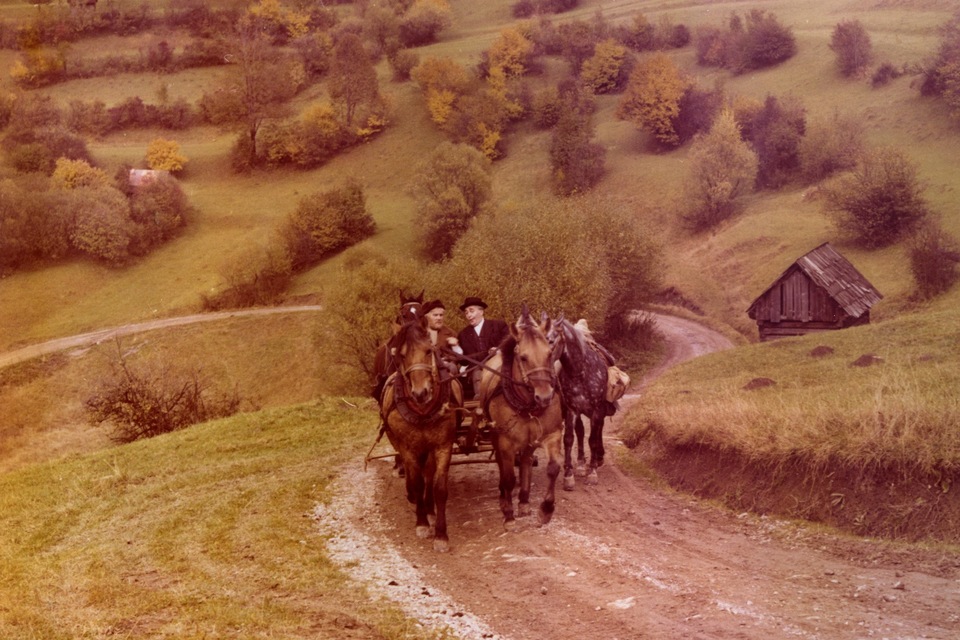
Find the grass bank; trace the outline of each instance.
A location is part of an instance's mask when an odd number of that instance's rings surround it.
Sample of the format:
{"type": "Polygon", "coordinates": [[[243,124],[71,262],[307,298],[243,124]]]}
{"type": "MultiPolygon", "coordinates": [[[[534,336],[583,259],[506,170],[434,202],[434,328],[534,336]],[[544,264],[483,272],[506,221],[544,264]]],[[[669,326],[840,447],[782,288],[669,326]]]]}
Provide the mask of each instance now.
{"type": "Polygon", "coordinates": [[[674,369],[647,389],[640,403],[624,418],[624,435],[640,456],[646,456],[676,485],[739,507],[825,521],[866,534],[951,540],[959,543],[960,505],[960,402],[955,391],[960,385],[960,311],[947,310],[889,320],[881,324],[754,345],[704,357],[674,369]],[[674,456],[672,469],[662,461],[674,456]],[[719,474],[710,471],[713,464],[721,465],[719,474]]]}

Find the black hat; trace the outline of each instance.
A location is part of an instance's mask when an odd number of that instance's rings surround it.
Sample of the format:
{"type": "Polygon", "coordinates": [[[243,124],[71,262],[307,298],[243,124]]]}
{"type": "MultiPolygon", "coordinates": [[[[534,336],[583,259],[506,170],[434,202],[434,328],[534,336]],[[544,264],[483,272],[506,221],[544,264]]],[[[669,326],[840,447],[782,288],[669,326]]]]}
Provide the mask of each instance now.
{"type": "Polygon", "coordinates": [[[422,312],[424,315],[435,309],[439,308],[445,310],[445,305],[438,299],[425,302],[422,308],[422,312]]]}
{"type": "Polygon", "coordinates": [[[462,305],[459,307],[461,311],[465,310],[468,306],[478,306],[484,309],[488,306],[484,301],[477,297],[467,297],[462,305]]]}

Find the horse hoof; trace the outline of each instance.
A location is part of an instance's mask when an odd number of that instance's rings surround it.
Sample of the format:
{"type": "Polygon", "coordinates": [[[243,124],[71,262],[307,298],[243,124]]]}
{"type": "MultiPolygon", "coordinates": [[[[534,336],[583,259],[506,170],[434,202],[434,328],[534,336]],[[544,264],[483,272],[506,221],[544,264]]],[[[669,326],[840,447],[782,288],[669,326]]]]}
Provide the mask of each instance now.
{"type": "Polygon", "coordinates": [[[551,521],[552,517],[552,512],[546,512],[542,509],[538,511],[538,518],[540,526],[545,526],[551,521]]]}
{"type": "Polygon", "coordinates": [[[586,476],[585,481],[588,485],[598,485],[599,481],[598,475],[595,469],[591,469],[586,476]]]}
{"type": "Polygon", "coordinates": [[[531,515],[531,508],[529,504],[519,504],[517,509],[518,513],[517,512],[518,517],[523,517],[531,515]]]}
{"type": "Polygon", "coordinates": [[[572,491],[575,489],[576,481],[574,475],[565,476],[563,480],[563,489],[567,491],[572,491]]]}
{"type": "Polygon", "coordinates": [[[583,477],[588,474],[588,467],[584,464],[578,464],[575,471],[576,475],[583,477]]]}
{"type": "Polygon", "coordinates": [[[433,545],[434,551],[441,553],[445,553],[449,551],[449,544],[448,540],[444,539],[434,539],[433,545]]]}
{"type": "Polygon", "coordinates": [[[431,527],[422,525],[418,525],[416,528],[416,534],[418,538],[424,539],[430,537],[431,533],[431,527]]]}
{"type": "Polygon", "coordinates": [[[511,533],[516,531],[518,527],[516,520],[510,519],[512,520],[505,520],[503,525],[506,532],[511,533]]]}

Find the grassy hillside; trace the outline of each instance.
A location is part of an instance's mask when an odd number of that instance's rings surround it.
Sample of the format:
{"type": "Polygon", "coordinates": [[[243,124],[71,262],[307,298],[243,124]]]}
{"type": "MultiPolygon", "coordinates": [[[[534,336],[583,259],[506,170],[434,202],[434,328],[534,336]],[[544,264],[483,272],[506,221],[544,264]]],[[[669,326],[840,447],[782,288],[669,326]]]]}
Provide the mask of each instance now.
{"type": "Polygon", "coordinates": [[[311,515],[315,505],[329,499],[327,487],[340,463],[360,459],[372,436],[373,413],[334,400],[241,416],[97,454],[0,475],[0,633],[0,637],[45,640],[117,637],[235,638],[239,637],[423,639],[425,631],[388,604],[372,602],[360,587],[348,581],[327,556],[311,515]]]}
{"type": "MultiPolygon", "coordinates": [[[[223,285],[223,274],[254,252],[303,195],[338,184],[347,176],[360,177],[379,231],[360,248],[392,254],[412,254],[414,203],[407,190],[417,163],[444,138],[430,122],[415,84],[392,82],[386,63],[380,63],[381,88],[393,102],[392,124],[382,135],[310,172],[276,171],[231,175],[226,158],[235,134],[207,127],[174,135],[190,161],[181,181],[198,211],[184,235],[128,268],[113,269],[82,260],[15,274],[0,281],[0,350],[97,328],[199,310],[201,295],[223,285]]],[[[800,186],[750,195],[743,213],[706,235],[688,236],[675,223],[688,151],[654,152],[646,135],[614,117],[619,96],[602,96],[594,120],[597,138],[607,149],[607,172],[598,189],[654,222],[667,251],[667,284],[704,310],[711,322],[746,342],[756,340],[756,328],[744,312],[752,300],[798,256],[825,241],[832,241],[886,297],[872,311],[874,328],[830,336],[830,343],[847,355],[869,350],[887,355],[887,362],[909,363],[918,351],[930,351],[944,358],[936,368],[921,367],[918,380],[926,386],[954,373],[957,362],[945,338],[960,322],[960,288],[919,307],[909,300],[912,283],[902,246],[871,252],[840,244],[819,200],[805,196],[800,186]],[[907,336],[918,345],[913,351],[888,336],[907,336]]],[[[914,77],[906,76],[875,90],[866,81],[840,79],[828,44],[834,24],[845,19],[860,19],[871,35],[878,59],[899,66],[920,64],[938,47],[937,27],[948,19],[954,3],[939,0],[855,1],[838,4],[830,0],[742,2],[623,0],[590,0],[554,21],[591,18],[599,11],[609,21],[628,21],[639,10],[655,23],[664,18],[690,26],[724,24],[731,12],[760,8],[772,12],[797,35],[799,54],[781,66],[740,76],[696,66],[691,46],[669,54],[705,88],[720,82],[729,96],[799,96],[812,120],[840,112],[853,114],[865,124],[870,144],[897,146],[918,164],[928,198],[950,233],[960,237],[960,214],[956,206],[960,175],[954,168],[960,129],[940,104],[920,97],[914,77]]],[[[307,400],[315,394],[344,392],[339,379],[321,365],[333,358],[307,321],[258,320],[257,324],[152,334],[148,340],[165,358],[190,353],[225,382],[238,381],[267,406],[307,400]],[[217,330],[232,337],[219,341],[217,330]]],[[[0,385],[0,406],[10,408],[0,432],[14,466],[44,458],[23,452],[23,443],[40,440],[39,450],[55,455],[102,445],[102,432],[91,437],[78,404],[102,371],[84,357],[46,361],[14,376],[15,383],[0,385]]],[[[523,123],[507,135],[506,156],[494,164],[494,199],[503,206],[536,197],[551,199],[548,160],[549,135],[523,123]]],[[[225,70],[193,70],[167,76],[129,75],[69,82],[42,90],[60,100],[101,98],[111,105],[135,94],[150,102],[164,86],[172,98],[197,99],[225,70]]],[[[453,0],[453,24],[438,43],[419,50],[420,56],[449,56],[473,66],[503,27],[513,23],[508,0],[485,2],[453,0]]],[[[791,349],[798,361],[808,343],[797,346],[761,345],[743,355],[716,356],[705,379],[687,368],[659,392],[663,405],[687,405],[686,387],[730,384],[766,362],[781,363],[778,349],[791,349]]],[[[139,164],[155,131],[135,131],[90,142],[92,154],[110,173],[122,163],[139,164]]],[[[865,406],[888,384],[886,375],[846,391],[854,382],[838,364],[833,397],[816,415],[831,416],[845,408],[839,399],[856,398],[865,406]]],[[[344,254],[296,277],[290,296],[320,300],[344,254]]],[[[738,411],[739,395],[730,406],[686,413],[679,420],[697,434],[712,431],[709,414],[738,411]]],[[[77,49],[132,48],[143,45],[144,37],[110,37],[77,43],[77,49]]],[[[817,387],[796,396],[775,399],[801,413],[821,406],[817,387]]],[[[783,382],[769,396],[810,381],[798,370],[769,376],[783,382]]],[[[565,64],[552,60],[536,83],[552,83],[565,64]]],[[[750,410],[755,417],[780,406],[761,403],[750,410]]],[[[23,5],[0,4],[0,15],[23,11],[23,5]]],[[[14,53],[1,51],[0,71],[9,68],[14,53]]],[[[951,405],[941,397],[937,415],[950,417],[951,405]]]]}

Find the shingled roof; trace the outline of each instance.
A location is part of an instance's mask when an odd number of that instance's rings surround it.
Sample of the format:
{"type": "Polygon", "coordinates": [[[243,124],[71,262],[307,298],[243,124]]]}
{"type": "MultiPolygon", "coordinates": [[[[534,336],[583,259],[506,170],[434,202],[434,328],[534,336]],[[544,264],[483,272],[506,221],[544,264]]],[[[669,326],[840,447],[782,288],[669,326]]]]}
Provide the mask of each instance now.
{"type": "Polygon", "coordinates": [[[817,285],[827,292],[850,317],[858,318],[883,297],[871,283],[844,257],[826,242],[798,259],[773,282],[751,305],[751,311],[755,304],[765,296],[768,291],[796,268],[800,269],[817,285]]]}

